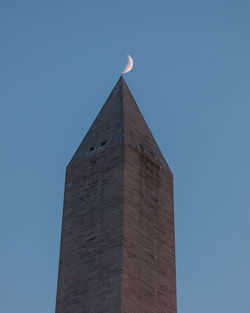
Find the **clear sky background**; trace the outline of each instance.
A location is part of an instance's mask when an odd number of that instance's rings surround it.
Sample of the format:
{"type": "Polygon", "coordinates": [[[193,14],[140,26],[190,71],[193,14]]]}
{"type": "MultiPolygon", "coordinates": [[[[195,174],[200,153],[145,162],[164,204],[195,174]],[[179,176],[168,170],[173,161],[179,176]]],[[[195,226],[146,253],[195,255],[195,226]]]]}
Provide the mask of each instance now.
{"type": "Polygon", "coordinates": [[[125,66],[127,52],[134,58],[134,69],[124,77],[174,174],[177,279],[178,313],[250,313],[250,144],[250,2],[242,0],[117,1],[87,1],[39,0],[22,1],[0,0],[0,7],[0,182],[1,197],[0,206],[0,313],[47,313],[54,312],[55,304],[65,171],[65,167],[111,91],[125,66]]]}

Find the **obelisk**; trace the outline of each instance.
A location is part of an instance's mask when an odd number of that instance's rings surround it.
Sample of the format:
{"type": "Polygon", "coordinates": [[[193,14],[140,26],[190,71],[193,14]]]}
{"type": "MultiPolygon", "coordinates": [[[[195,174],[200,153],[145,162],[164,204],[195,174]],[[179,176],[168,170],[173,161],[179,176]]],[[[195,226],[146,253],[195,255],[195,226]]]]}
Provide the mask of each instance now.
{"type": "Polygon", "coordinates": [[[121,76],[67,167],[66,174],[59,266],[56,308],[56,313],[176,313],[176,285],[173,186],[173,176],[123,77],[121,76]]]}

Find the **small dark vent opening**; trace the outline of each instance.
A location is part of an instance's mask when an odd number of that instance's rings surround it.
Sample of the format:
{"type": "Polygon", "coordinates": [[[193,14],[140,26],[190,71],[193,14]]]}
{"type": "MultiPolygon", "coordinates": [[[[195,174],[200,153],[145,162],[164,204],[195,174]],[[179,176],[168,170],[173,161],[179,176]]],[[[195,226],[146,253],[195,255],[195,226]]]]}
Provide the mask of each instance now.
{"type": "Polygon", "coordinates": [[[90,151],[94,151],[94,147],[90,147],[89,150],[90,151]]]}
{"type": "Polygon", "coordinates": [[[104,146],[107,142],[107,140],[106,140],[102,142],[101,141],[101,146],[104,146]]]}

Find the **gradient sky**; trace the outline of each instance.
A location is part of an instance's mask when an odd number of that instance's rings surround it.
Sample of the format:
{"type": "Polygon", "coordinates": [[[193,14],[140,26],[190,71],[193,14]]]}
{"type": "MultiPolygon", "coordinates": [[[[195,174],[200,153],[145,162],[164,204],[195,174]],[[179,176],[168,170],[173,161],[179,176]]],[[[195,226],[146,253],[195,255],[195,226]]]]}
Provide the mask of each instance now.
{"type": "Polygon", "coordinates": [[[0,0],[0,137],[1,146],[0,163],[0,188],[1,192],[0,221],[0,313],[54,313],[55,303],[65,171],[65,167],[114,86],[126,64],[126,53],[134,58],[134,69],[124,77],[174,174],[178,313],[250,313],[250,307],[250,143],[250,2],[241,0],[118,1],[87,1],[39,0],[22,1],[0,0]]]}

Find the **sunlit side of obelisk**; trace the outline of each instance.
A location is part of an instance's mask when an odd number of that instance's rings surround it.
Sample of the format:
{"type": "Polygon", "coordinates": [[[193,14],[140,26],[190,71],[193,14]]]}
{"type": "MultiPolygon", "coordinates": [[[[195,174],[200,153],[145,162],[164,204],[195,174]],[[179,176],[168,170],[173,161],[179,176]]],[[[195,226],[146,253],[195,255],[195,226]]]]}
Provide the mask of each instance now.
{"type": "Polygon", "coordinates": [[[121,76],[67,167],[66,174],[60,254],[56,308],[57,313],[176,313],[176,286],[173,187],[173,176],[139,109],[124,80],[121,76]]]}

